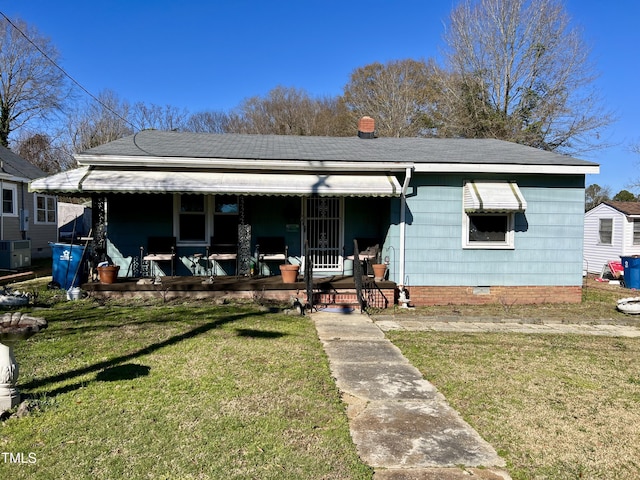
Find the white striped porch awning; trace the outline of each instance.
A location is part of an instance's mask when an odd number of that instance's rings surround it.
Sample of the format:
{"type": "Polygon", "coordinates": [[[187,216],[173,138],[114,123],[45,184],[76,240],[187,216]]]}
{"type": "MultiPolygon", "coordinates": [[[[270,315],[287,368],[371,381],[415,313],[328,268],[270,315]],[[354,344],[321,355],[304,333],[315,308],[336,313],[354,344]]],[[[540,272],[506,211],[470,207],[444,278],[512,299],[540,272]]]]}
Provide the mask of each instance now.
{"type": "Polygon", "coordinates": [[[371,175],[343,174],[257,173],[179,170],[121,170],[90,167],[81,167],[76,169],[32,181],[29,186],[31,192],[56,193],[180,193],[300,196],[320,195],[331,196],[363,196],[398,197],[401,193],[401,187],[395,176],[382,174],[371,175]]]}
{"type": "Polygon", "coordinates": [[[527,207],[526,201],[516,182],[470,181],[464,185],[464,210],[467,212],[523,212],[527,207]]]}

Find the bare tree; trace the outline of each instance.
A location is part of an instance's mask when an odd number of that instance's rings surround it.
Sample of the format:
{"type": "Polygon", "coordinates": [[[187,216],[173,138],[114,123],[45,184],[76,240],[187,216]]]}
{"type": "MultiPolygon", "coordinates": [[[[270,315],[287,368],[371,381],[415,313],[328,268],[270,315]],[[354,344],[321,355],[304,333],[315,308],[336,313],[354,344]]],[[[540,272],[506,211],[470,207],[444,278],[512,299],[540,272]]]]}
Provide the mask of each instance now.
{"type": "Polygon", "coordinates": [[[64,146],[56,144],[50,136],[44,133],[36,133],[34,134],[24,134],[19,137],[16,142],[15,149],[16,154],[38,167],[46,173],[56,173],[67,169],[75,165],[75,161],[70,153],[64,146]]]}
{"type": "Polygon", "coordinates": [[[438,69],[432,61],[427,62],[407,59],[393,61],[383,64],[377,62],[358,68],[351,74],[349,83],[344,87],[344,100],[352,115],[352,123],[362,116],[370,116],[375,118],[377,135],[389,137],[422,136],[431,134],[431,130],[434,126],[434,110],[437,99],[437,84],[433,81],[438,69]]]}
{"type": "Polygon", "coordinates": [[[597,148],[598,132],[612,121],[611,115],[603,110],[593,83],[596,77],[589,59],[590,50],[582,39],[579,31],[571,27],[569,18],[559,0],[463,0],[452,12],[445,38],[450,76],[445,84],[445,101],[448,105],[449,122],[441,132],[449,136],[460,135],[475,137],[491,136],[529,145],[546,150],[573,153],[597,148]]]}
{"type": "Polygon", "coordinates": [[[97,96],[98,101],[90,100],[84,108],[71,118],[68,130],[73,151],[77,153],[123,137],[134,133],[133,125],[128,119],[131,112],[131,108],[128,102],[120,100],[114,92],[107,90],[97,96]]]}
{"type": "Polygon", "coordinates": [[[169,131],[180,130],[184,130],[188,117],[188,111],[169,105],[163,107],[155,104],[147,105],[141,102],[134,104],[131,115],[132,122],[139,130],[152,129],[169,131]]]}
{"type": "Polygon", "coordinates": [[[65,94],[65,75],[54,63],[58,60],[58,53],[47,38],[40,35],[36,29],[27,25],[24,21],[18,20],[11,22],[4,17],[0,21],[0,145],[9,146],[9,135],[14,131],[36,120],[47,120],[52,113],[61,110],[65,94]]]}
{"type": "Polygon", "coordinates": [[[228,115],[228,121],[225,128],[227,132],[236,133],[270,134],[287,135],[324,135],[341,136],[353,134],[353,130],[349,133],[345,130],[346,120],[346,110],[339,99],[327,98],[321,99],[313,98],[306,92],[300,89],[278,86],[270,91],[265,98],[256,96],[244,100],[236,110],[228,115]]]}
{"type": "Polygon", "coordinates": [[[186,122],[185,130],[198,133],[226,133],[228,130],[228,126],[230,118],[227,113],[219,111],[206,111],[202,112],[198,112],[189,116],[186,122]]]}

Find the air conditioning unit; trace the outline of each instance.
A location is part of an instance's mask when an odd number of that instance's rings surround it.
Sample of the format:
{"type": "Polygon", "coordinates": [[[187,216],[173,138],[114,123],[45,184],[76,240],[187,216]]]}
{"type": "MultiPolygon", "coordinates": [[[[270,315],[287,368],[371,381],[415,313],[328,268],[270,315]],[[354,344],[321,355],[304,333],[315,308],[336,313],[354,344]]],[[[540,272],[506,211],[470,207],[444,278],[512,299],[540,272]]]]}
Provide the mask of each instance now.
{"type": "Polygon", "coordinates": [[[31,266],[31,244],[30,240],[2,240],[0,243],[0,268],[12,270],[31,266]]]}

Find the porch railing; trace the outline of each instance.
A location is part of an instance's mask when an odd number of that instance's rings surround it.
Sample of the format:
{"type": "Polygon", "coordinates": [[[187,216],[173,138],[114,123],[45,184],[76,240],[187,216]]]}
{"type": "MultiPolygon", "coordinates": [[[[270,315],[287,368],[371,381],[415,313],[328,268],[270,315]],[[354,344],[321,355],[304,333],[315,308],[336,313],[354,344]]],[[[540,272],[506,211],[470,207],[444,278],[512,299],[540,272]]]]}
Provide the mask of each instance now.
{"type": "Polygon", "coordinates": [[[354,239],[354,255],[353,272],[357,299],[360,309],[361,313],[366,310],[366,304],[364,292],[365,290],[365,280],[368,281],[368,277],[363,273],[362,263],[359,258],[359,250],[358,243],[356,239],[354,239]]]}
{"type": "Polygon", "coordinates": [[[311,312],[313,311],[315,303],[314,299],[313,286],[313,260],[312,255],[310,255],[309,247],[307,239],[305,241],[304,250],[304,276],[306,291],[307,299],[307,303],[306,308],[311,312]]]}
{"type": "Polygon", "coordinates": [[[373,279],[369,277],[363,268],[360,258],[360,252],[357,240],[354,238],[354,265],[353,269],[354,280],[357,298],[361,313],[366,312],[368,308],[386,308],[388,303],[387,299],[378,287],[373,279]]]}

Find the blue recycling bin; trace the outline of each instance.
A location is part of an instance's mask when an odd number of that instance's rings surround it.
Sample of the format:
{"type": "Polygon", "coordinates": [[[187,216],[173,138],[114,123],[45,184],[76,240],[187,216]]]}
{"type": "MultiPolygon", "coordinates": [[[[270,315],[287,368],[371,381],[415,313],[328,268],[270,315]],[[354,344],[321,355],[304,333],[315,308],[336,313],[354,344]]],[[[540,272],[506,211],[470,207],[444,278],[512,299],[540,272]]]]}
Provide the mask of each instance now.
{"type": "Polygon", "coordinates": [[[71,288],[80,286],[86,279],[85,270],[82,266],[82,262],[84,255],[85,247],[80,245],[74,245],[58,243],[50,243],[52,250],[52,272],[53,282],[57,283],[62,289],[67,290],[71,288]]]}
{"type": "Polygon", "coordinates": [[[629,257],[625,256],[621,258],[622,265],[624,269],[624,281],[626,288],[635,289],[640,289],[640,256],[635,256],[629,257]]]}

